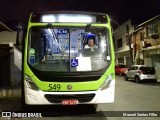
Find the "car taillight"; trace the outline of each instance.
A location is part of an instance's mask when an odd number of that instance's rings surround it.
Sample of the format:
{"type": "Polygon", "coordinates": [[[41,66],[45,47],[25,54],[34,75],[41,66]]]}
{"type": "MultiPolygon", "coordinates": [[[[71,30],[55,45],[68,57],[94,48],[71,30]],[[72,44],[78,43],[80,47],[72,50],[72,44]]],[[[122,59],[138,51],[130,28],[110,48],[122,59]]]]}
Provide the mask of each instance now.
{"type": "Polygon", "coordinates": [[[143,74],[145,72],[141,70],[138,71],[139,74],[143,74]]]}

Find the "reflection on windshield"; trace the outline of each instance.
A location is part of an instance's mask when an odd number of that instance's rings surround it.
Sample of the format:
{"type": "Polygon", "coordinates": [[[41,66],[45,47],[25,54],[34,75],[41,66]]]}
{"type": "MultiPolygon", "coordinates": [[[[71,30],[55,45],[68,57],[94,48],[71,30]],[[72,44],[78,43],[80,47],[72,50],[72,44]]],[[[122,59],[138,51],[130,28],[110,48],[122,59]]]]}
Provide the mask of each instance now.
{"type": "Polygon", "coordinates": [[[85,28],[84,27],[78,28],[79,27],[68,28],[64,27],[58,28],[50,28],[36,27],[32,27],[30,32],[29,49],[28,60],[30,65],[31,65],[37,69],[43,71],[55,71],[59,72],[64,71],[62,72],[69,71],[95,71],[104,68],[108,63],[109,65],[110,57],[110,49],[108,37],[107,29],[103,27],[91,27],[90,32],[85,32],[85,28]]]}

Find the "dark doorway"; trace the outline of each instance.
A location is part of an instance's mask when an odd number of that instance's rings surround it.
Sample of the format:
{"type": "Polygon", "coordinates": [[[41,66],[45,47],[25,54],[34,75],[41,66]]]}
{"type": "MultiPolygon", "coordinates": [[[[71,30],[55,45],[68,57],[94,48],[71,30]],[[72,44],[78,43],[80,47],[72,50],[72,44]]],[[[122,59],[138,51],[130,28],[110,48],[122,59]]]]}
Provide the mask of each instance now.
{"type": "Polygon", "coordinates": [[[0,45],[0,88],[5,88],[9,86],[10,84],[10,51],[11,47],[10,49],[9,45],[0,45]]]}

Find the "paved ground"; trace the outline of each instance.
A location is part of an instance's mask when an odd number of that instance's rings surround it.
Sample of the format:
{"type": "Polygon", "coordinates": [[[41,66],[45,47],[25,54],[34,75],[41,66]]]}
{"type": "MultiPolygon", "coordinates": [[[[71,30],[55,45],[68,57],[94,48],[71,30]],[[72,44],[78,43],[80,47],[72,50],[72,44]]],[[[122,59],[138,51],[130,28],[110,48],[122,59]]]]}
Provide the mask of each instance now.
{"type": "MultiPolygon", "coordinates": [[[[39,108],[35,108],[28,112],[32,112],[37,111],[43,114],[46,111],[47,114],[51,114],[55,116],[54,117],[54,120],[58,120],[63,119],[67,120],[72,119],[80,120],[84,119],[91,120],[160,120],[160,117],[120,117],[124,112],[120,112],[123,111],[131,111],[128,113],[134,113],[138,114],[143,113],[142,111],[148,111],[154,113],[153,115],[157,114],[156,113],[155,111],[159,111],[159,116],[160,114],[160,83],[144,83],[138,84],[131,81],[124,81],[123,77],[117,75],[116,79],[115,100],[115,102],[111,104],[102,104],[98,105],[96,114],[92,111],[94,107],[94,106],[89,105],[79,106],[63,107],[57,106],[44,107],[42,108],[46,110],[41,110],[39,108]]],[[[21,108],[21,99],[17,97],[17,98],[0,99],[0,112],[5,111],[14,111],[27,112],[23,110],[21,108]]],[[[53,118],[47,117],[48,118],[43,117],[41,118],[35,118],[32,120],[52,120],[53,118]]],[[[0,120],[6,120],[10,118],[8,118],[0,118],[0,120]]],[[[13,120],[17,120],[19,118],[12,118],[13,120]]],[[[20,118],[24,120],[26,119],[27,120],[29,118],[20,118]]],[[[144,115],[148,114],[145,112],[144,113],[143,115],[144,115]]]]}

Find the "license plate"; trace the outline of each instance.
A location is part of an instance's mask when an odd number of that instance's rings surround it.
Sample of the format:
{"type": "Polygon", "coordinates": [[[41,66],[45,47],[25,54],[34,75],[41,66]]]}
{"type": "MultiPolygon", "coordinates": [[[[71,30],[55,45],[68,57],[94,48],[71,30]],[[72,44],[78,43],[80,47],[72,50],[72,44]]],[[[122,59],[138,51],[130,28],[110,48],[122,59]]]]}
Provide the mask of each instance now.
{"type": "Polygon", "coordinates": [[[152,78],[152,76],[148,75],[147,74],[147,78],[152,78]]]}
{"type": "Polygon", "coordinates": [[[62,100],[62,105],[77,105],[79,102],[80,101],[71,99],[69,100],[62,100]]]}

